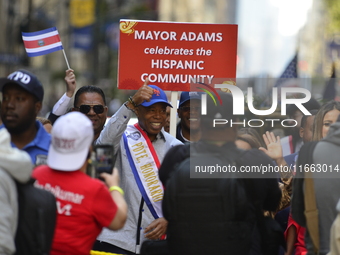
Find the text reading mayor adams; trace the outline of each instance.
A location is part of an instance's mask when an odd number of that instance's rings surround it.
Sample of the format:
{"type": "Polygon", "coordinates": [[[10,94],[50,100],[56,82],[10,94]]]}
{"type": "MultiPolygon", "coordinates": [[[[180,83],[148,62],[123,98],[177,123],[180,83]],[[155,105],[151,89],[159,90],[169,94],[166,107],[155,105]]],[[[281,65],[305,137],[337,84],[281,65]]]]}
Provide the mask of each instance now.
{"type": "Polygon", "coordinates": [[[287,174],[291,173],[291,176],[299,177],[304,179],[305,173],[310,172],[314,178],[340,178],[340,165],[324,164],[296,165],[271,165],[273,164],[250,165],[238,166],[234,164],[226,164],[228,165],[213,164],[209,165],[203,164],[200,165],[192,163],[190,165],[190,178],[228,178],[232,177],[253,178],[271,178],[282,175],[287,176],[287,174]]]}

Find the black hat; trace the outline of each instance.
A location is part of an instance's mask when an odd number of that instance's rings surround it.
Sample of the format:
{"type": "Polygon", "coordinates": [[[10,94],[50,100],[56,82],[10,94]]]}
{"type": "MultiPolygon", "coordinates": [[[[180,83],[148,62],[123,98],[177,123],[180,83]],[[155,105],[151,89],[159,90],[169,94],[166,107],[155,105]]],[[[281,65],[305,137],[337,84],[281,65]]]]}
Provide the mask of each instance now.
{"type": "Polygon", "coordinates": [[[186,102],[190,100],[195,100],[193,99],[200,100],[201,100],[201,95],[204,93],[200,92],[182,92],[180,96],[179,107],[180,107],[186,102]]]}
{"type": "Polygon", "coordinates": [[[20,86],[27,91],[37,97],[39,101],[43,101],[44,91],[42,85],[35,75],[31,73],[26,70],[21,69],[12,73],[6,78],[0,78],[0,88],[2,92],[4,85],[8,84],[9,83],[14,83],[20,86]]]}
{"type": "Polygon", "coordinates": [[[220,96],[222,104],[221,104],[219,100],[213,100],[208,94],[207,97],[207,104],[206,115],[201,115],[201,123],[204,125],[209,125],[206,127],[210,127],[214,120],[215,119],[224,119],[228,120],[228,125],[217,125],[217,127],[225,127],[230,126],[230,120],[235,118],[233,114],[233,98],[231,94],[229,93],[219,92],[218,95],[220,96]]]}

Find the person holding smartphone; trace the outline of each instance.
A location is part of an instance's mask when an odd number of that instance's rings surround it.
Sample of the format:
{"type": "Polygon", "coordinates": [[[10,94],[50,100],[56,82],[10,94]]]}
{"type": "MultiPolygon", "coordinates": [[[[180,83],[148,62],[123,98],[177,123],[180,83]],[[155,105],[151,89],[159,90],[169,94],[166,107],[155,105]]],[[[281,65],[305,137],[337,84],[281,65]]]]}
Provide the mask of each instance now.
{"type": "Polygon", "coordinates": [[[63,254],[76,255],[84,254],[88,255],[98,235],[104,227],[114,230],[118,230],[124,226],[127,216],[127,205],[123,196],[124,192],[119,186],[119,177],[118,170],[114,169],[112,174],[106,173],[101,173],[100,176],[105,183],[97,179],[92,178],[86,174],[87,165],[91,155],[94,132],[92,122],[83,114],[79,112],[71,112],[57,119],[52,130],[52,139],[47,160],[47,165],[40,166],[35,169],[32,176],[37,180],[35,185],[51,192],[56,196],[57,202],[57,223],[51,253],[53,255],[63,254]]]}

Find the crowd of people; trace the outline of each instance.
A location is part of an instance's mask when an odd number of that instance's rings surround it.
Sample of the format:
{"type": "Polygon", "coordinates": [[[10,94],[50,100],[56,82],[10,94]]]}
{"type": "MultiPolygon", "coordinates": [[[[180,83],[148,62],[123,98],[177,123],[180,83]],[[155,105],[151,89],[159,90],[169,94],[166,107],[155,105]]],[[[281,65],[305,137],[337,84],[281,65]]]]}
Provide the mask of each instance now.
{"type": "Polygon", "coordinates": [[[331,101],[321,104],[313,98],[303,105],[311,114],[305,116],[296,105],[288,105],[287,116],[297,124],[286,137],[275,136],[271,129],[262,134],[254,127],[240,127],[236,125],[212,125],[214,119],[229,119],[237,122],[238,118],[233,113],[233,98],[230,93],[220,92],[223,105],[217,104],[207,96],[207,115],[201,115],[201,92],[181,92],[178,107],[171,105],[164,91],[157,86],[148,84],[148,79],[111,117],[107,116],[108,109],[103,91],[95,85],[77,87],[74,70],[68,69],[65,76],[66,92],[56,103],[47,118],[38,117],[44,96],[43,86],[35,75],[25,70],[19,70],[0,80],[2,96],[0,112],[2,123],[0,127],[0,202],[2,210],[0,214],[0,254],[15,254],[16,247],[15,238],[18,221],[18,203],[15,182],[27,182],[32,176],[35,180],[35,186],[50,192],[56,197],[57,209],[57,219],[50,254],[128,254],[275,254],[290,255],[339,253],[336,224],[337,206],[340,196],[340,183],[335,171],[339,164],[340,102],[331,101]],[[270,166],[289,170],[272,172],[197,178],[192,178],[192,166],[183,164],[188,159],[206,164],[211,163],[211,158],[237,168],[270,166]],[[109,145],[113,147],[115,163],[111,173],[102,173],[99,180],[86,174],[91,165],[93,147],[97,145],[109,145]],[[316,235],[306,211],[310,206],[304,188],[307,184],[306,169],[311,169],[316,166],[325,166],[324,175],[311,175],[313,192],[309,192],[316,202],[318,229],[316,235]],[[179,120],[175,137],[169,134],[169,107],[176,107],[179,120]],[[285,242],[269,243],[267,221],[277,228],[278,238],[284,233],[285,242]],[[243,201],[235,202],[231,197],[242,197],[246,198],[242,208],[243,213],[235,211],[243,201]],[[315,147],[308,157],[306,153],[308,145],[313,143],[315,147]],[[138,120],[137,124],[129,125],[129,120],[136,115],[138,120]],[[236,184],[226,179],[243,181],[236,184]],[[330,167],[334,175],[328,175],[330,167]]]}

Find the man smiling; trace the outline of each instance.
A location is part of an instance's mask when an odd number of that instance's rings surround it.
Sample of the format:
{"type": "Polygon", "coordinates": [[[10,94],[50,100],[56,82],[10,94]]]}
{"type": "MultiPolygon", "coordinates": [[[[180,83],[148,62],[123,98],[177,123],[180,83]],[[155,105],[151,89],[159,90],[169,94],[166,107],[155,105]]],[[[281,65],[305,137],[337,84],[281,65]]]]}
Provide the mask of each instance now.
{"type": "Polygon", "coordinates": [[[201,108],[201,93],[197,92],[182,92],[180,98],[179,106],[178,110],[178,116],[181,120],[177,126],[176,138],[184,143],[189,142],[194,142],[200,140],[201,136],[200,122],[201,108]]]}
{"type": "Polygon", "coordinates": [[[106,105],[105,96],[103,92],[100,88],[90,85],[92,86],[83,86],[77,91],[75,95],[73,111],[79,111],[86,115],[91,121],[93,125],[94,133],[94,142],[98,138],[104,126],[107,116],[108,107],[106,105]]]}
{"type": "Polygon", "coordinates": [[[127,221],[123,229],[115,232],[104,229],[94,247],[94,250],[123,254],[139,254],[140,250],[140,246],[145,239],[159,239],[166,232],[167,226],[167,222],[163,217],[161,205],[163,197],[163,187],[158,178],[158,169],[167,151],[172,147],[182,143],[162,129],[166,121],[166,106],[172,107],[168,102],[164,91],[155,85],[146,85],[147,81],[116,113],[109,121],[101,133],[97,141],[100,144],[113,144],[117,155],[116,166],[120,172],[122,189],[126,192],[125,198],[129,208],[127,221]],[[138,121],[135,125],[126,125],[132,116],[133,112],[137,115],[138,121]]]}

